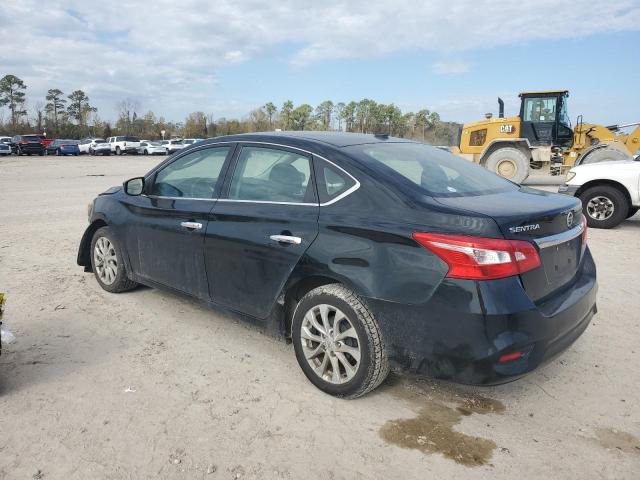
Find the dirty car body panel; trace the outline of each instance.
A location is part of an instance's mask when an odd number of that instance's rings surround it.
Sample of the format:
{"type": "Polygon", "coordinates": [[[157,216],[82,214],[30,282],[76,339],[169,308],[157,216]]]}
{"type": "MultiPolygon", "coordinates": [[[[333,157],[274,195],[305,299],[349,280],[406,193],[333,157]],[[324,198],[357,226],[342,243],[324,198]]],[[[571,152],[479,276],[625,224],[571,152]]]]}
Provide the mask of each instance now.
{"type": "MultiPolygon", "coordinates": [[[[341,282],[362,298],[380,325],[391,365],[422,374],[473,384],[501,383],[519,377],[559,354],[581,335],[596,312],[596,275],[594,261],[585,242],[579,200],[523,187],[501,179],[494,184],[487,171],[435,148],[399,139],[342,133],[286,132],[222,137],[200,142],[165,160],[144,177],[144,194],[130,196],[118,187],[96,198],[78,256],[78,263],[90,270],[90,237],[99,226],[108,225],[124,247],[128,273],[134,281],[185,293],[210,305],[232,311],[285,337],[290,334],[291,307],[310,286],[341,282]],[[416,240],[416,232],[525,243],[539,256],[539,266],[504,278],[476,279],[451,277],[451,267],[441,256],[416,240]],[[154,195],[151,190],[163,170],[184,157],[220,147],[228,149],[209,198],[190,199],[175,195],[154,195]],[[250,156],[261,149],[280,152],[285,164],[309,165],[299,196],[289,199],[285,191],[280,201],[262,201],[264,177],[257,171],[249,183],[234,184],[237,174],[250,168],[250,156]],[[417,171],[396,160],[405,154],[434,158],[441,169],[417,171]],[[493,188],[478,190],[455,172],[467,172],[466,168],[478,169],[493,188]],[[196,231],[180,227],[183,222],[202,224],[196,231]],[[424,185],[443,184],[426,192],[424,185]]],[[[300,184],[290,169],[282,167],[282,175],[300,184]]]]}

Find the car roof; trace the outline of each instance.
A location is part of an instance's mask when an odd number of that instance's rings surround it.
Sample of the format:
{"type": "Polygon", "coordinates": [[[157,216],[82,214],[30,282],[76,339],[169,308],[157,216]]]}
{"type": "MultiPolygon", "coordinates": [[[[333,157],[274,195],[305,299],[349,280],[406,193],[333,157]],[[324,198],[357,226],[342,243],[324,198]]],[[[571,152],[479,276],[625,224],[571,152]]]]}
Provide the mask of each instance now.
{"type": "Polygon", "coordinates": [[[380,135],[357,133],[314,131],[284,131],[282,132],[262,132],[245,134],[241,134],[218,137],[205,140],[205,143],[213,143],[221,141],[252,141],[275,142],[285,144],[292,142],[299,144],[301,140],[311,143],[322,145],[328,145],[339,148],[354,145],[376,143],[416,143],[410,140],[384,135],[380,135]]]}

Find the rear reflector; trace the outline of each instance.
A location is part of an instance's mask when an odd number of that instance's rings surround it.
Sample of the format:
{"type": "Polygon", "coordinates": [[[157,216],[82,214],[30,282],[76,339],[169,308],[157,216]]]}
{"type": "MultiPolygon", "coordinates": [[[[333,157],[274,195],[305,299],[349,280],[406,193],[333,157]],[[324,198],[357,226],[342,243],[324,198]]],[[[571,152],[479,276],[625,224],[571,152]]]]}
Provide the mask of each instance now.
{"type": "Polygon", "coordinates": [[[415,232],[412,236],[416,241],[442,259],[450,267],[446,277],[476,280],[486,280],[503,278],[520,274],[538,267],[541,263],[538,253],[533,244],[525,241],[497,239],[480,237],[415,232]]]}
{"type": "Polygon", "coordinates": [[[505,354],[499,357],[499,363],[505,363],[518,360],[523,357],[522,352],[518,351],[510,353],[506,354],[505,354]]]}

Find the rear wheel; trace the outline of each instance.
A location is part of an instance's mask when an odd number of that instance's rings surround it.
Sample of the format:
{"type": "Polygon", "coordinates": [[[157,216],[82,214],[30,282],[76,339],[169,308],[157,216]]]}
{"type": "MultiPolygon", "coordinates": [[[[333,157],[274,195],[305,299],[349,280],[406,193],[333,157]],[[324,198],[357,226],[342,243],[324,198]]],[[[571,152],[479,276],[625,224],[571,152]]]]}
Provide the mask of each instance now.
{"type": "Polygon", "coordinates": [[[626,218],[630,208],[629,202],[623,192],[616,188],[608,185],[600,185],[588,189],[580,195],[583,206],[583,212],[586,218],[589,227],[607,229],[615,227],[626,218]]]}
{"type": "Polygon", "coordinates": [[[144,155],[148,155],[148,150],[146,149],[144,149],[143,153],[144,155]]]}
{"type": "Polygon", "coordinates": [[[512,147],[505,147],[497,150],[490,154],[485,163],[485,167],[489,170],[516,183],[521,183],[529,176],[529,160],[522,151],[512,147]]]}
{"type": "Polygon", "coordinates": [[[89,153],[90,155],[94,155],[95,154],[95,150],[94,152],[93,148],[90,147],[89,149],[89,153]]]}
{"type": "Polygon", "coordinates": [[[98,282],[103,289],[112,293],[118,293],[131,290],[137,286],[137,283],[128,278],[125,265],[124,265],[122,252],[109,227],[102,227],[95,232],[91,243],[91,263],[94,274],[98,282]]]}
{"type": "Polygon", "coordinates": [[[122,152],[119,146],[117,146],[115,151],[116,155],[121,155],[122,153],[122,152]]]}
{"type": "Polygon", "coordinates": [[[333,284],[319,287],[306,294],[297,305],[292,324],[292,338],[298,362],[307,378],[319,389],[329,394],[340,397],[356,398],[376,388],[386,377],[389,371],[389,365],[380,327],[370,311],[361,299],[354,292],[341,285],[333,284]]]}

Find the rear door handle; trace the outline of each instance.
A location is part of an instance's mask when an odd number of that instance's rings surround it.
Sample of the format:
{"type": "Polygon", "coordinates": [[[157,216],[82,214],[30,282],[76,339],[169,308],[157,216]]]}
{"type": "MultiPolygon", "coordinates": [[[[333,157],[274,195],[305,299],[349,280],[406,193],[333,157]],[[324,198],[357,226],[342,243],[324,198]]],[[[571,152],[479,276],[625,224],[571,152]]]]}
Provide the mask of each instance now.
{"type": "Polygon", "coordinates": [[[272,235],[271,234],[270,239],[276,242],[283,243],[299,245],[302,241],[302,238],[293,236],[281,235],[272,235]]]}
{"type": "Polygon", "coordinates": [[[198,230],[202,229],[202,224],[198,222],[193,222],[187,221],[185,222],[180,222],[182,223],[180,225],[184,228],[192,230],[198,230]]]}

